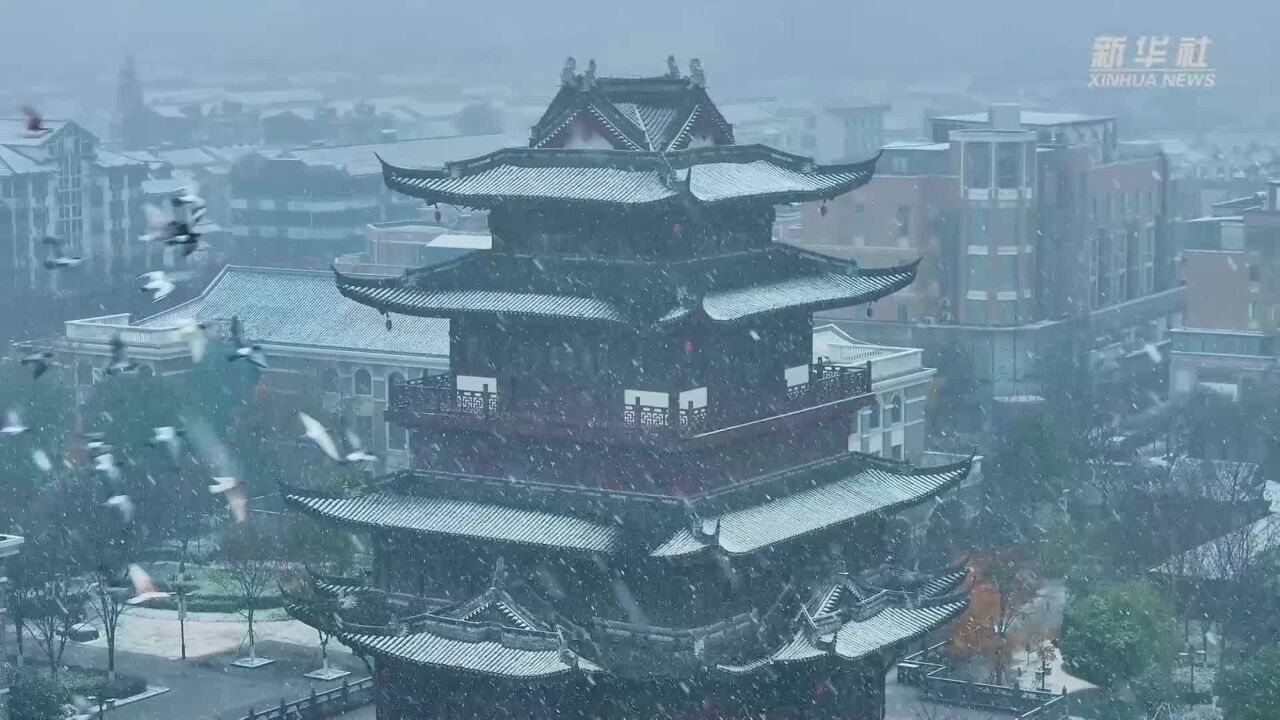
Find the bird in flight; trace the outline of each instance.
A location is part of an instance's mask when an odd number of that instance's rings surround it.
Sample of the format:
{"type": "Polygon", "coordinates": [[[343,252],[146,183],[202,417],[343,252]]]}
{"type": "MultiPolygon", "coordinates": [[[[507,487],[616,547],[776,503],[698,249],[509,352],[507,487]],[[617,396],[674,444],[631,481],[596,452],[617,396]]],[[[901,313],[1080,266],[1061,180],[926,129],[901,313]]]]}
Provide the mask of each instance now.
{"type": "Polygon", "coordinates": [[[266,357],[259,345],[250,343],[245,339],[242,324],[236,315],[232,318],[231,331],[232,339],[235,349],[227,358],[232,361],[246,359],[252,364],[261,369],[269,368],[266,357]]]}
{"type": "Polygon", "coordinates": [[[110,341],[111,357],[106,372],[111,375],[134,372],[138,369],[138,365],[128,357],[127,348],[119,333],[115,333],[110,341]]]}
{"type": "Polygon", "coordinates": [[[208,341],[206,333],[208,324],[190,319],[179,324],[179,334],[187,340],[192,361],[196,364],[200,363],[204,355],[208,341]]]}
{"type": "Polygon", "coordinates": [[[209,486],[209,490],[213,495],[221,494],[226,498],[231,515],[236,522],[244,522],[247,518],[247,499],[243,482],[233,477],[222,476],[213,478],[215,483],[209,486]]]}
{"type": "Polygon", "coordinates": [[[44,262],[45,269],[55,270],[76,267],[83,263],[83,258],[79,256],[71,256],[64,253],[62,241],[55,237],[47,236],[41,241],[45,244],[51,246],[51,254],[44,262]]]}
{"type": "Polygon", "coordinates": [[[304,436],[314,442],[320,449],[326,455],[335,461],[341,461],[336,444],[324,426],[312,417],[305,413],[299,411],[299,416],[304,428],[304,436]]]}
{"type": "Polygon", "coordinates": [[[54,356],[54,352],[47,350],[38,350],[23,356],[20,360],[20,364],[32,367],[33,380],[38,379],[47,371],[54,356]]]}
{"type": "Polygon", "coordinates": [[[187,280],[193,276],[189,273],[167,273],[163,271],[150,271],[138,276],[138,281],[144,281],[139,290],[144,293],[153,292],[153,302],[157,302],[169,296],[176,287],[176,282],[187,280]]]}
{"type": "Polygon", "coordinates": [[[29,429],[23,424],[21,419],[15,410],[10,410],[5,413],[4,425],[0,427],[0,436],[15,436],[25,432],[29,429]]]}
{"type": "Polygon", "coordinates": [[[44,120],[40,113],[31,106],[23,106],[22,111],[26,119],[26,132],[29,137],[41,137],[51,132],[51,129],[44,125],[44,120]]]}

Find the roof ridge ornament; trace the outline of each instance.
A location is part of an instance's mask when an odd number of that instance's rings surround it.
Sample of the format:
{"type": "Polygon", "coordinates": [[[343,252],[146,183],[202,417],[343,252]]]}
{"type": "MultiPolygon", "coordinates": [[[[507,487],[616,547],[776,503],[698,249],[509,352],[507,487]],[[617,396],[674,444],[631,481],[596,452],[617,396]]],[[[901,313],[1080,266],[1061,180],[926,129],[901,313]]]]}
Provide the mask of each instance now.
{"type": "Polygon", "coordinates": [[[591,91],[595,86],[597,65],[595,59],[590,59],[588,65],[586,72],[581,77],[581,89],[585,91],[591,91]]]}
{"type": "Polygon", "coordinates": [[[674,53],[667,56],[667,77],[673,79],[679,79],[681,75],[674,53]]]}
{"type": "Polygon", "coordinates": [[[495,562],[494,569],[491,581],[491,589],[501,589],[505,587],[506,579],[507,575],[505,557],[499,556],[495,562]]]}
{"type": "Polygon", "coordinates": [[[564,63],[560,76],[562,86],[571,87],[576,84],[576,60],[573,56],[569,56],[564,63]]]}
{"type": "Polygon", "coordinates": [[[689,63],[689,78],[693,85],[700,87],[706,87],[706,80],[702,65],[699,58],[692,58],[689,63]]]}

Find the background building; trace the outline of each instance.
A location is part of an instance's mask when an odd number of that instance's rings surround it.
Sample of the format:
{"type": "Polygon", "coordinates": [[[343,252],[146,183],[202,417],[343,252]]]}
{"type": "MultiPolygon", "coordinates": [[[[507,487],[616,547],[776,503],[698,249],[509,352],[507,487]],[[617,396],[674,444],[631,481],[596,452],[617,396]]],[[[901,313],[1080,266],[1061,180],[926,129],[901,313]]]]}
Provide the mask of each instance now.
{"type": "Polygon", "coordinates": [[[1015,105],[995,105],[987,113],[934,117],[927,140],[886,145],[874,182],[864,193],[805,208],[798,245],[847,257],[855,254],[870,266],[889,265],[923,257],[916,284],[876,305],[821,313],[859,338],[892,345],[962,348],[976,378],[981,399],[1038,392],[1044,372],[1041,358],[1081,356],[1119,382],[1137,379],[1144,390],[1163,385],[1162,373],[1128,360],[1148,345],[1163,347],[1169,326],[1177,324],[1182,302],[1165,216],[1166,161],[1156,144],[1118,142],[1112,117],[1025,111],[1015,105]]]}

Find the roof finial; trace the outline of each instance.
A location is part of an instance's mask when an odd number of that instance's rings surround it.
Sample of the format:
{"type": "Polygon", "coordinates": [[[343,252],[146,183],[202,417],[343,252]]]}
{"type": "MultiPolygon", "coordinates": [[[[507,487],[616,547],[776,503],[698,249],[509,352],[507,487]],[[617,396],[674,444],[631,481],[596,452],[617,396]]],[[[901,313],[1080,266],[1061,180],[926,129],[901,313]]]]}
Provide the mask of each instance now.
{"type": "Polygon", "coordinates": [[[706,82],[702,65],[699,59],[695,58],[690,60],[689,67],[690,75],[690,79],[693,84],[700,87],[705,87],[706,82]]]}
{"type": "Polygon", "coordinates": [[[575,83],[576,63],[576,59],[570,55],[566,60],[562,69],[560,77],[562,85],[567,86],[571,86],[575,83]]]}
{"type": "Polygon", "coordinates": [[[680,72],[674,55],[668,55],[667,60],[667,75],[669,78],[676,79],[680,78],[680,72]]]}
{"type": "Polygon", "coordinates": [[[500,589],[505,586],[506,578],[506,565],[504,557],[499,556],[495,562],[493,575],[491,583],[491,587],[495,589],[500,589]]]}
{"type": "Polygon", "coordinates": [[[583,76],[583,90],[589,90],[594,87],[596,76],[596,61],[590,58],[587,70],[583,76]]]}

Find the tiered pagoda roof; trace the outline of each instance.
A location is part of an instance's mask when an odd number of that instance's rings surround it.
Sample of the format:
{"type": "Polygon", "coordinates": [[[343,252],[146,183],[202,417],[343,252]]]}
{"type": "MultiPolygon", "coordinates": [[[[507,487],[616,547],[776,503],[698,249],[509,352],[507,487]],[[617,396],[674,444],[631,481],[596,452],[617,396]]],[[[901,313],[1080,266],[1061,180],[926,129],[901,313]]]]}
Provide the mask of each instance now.
{"type": "Polygon", "coordinates": [[[487,210],[503,204],[521,202],[555,203],[562,202],[636,206],[670,203],[709,205],[739,201],[767,202],[776,204],[830,199],[866,184],[872,178],[878,156],[856,163],[821,165],[808,158],[757,145],[708,146],[672,152],[637,150],[507,148],[480,157],[446,164],[438,169],[409,169],[383,163],[384,181],[389,189],[433,203],[446,203],[487,210]]]}
{"type": "Polygon", "coordinates": [[[285,486],[285,503],[315,516],[363,528],[391,530],[427,536],[450,536],[569,552],[609,555],[636,552],[657,558],[676,558],[714,550],[728,556],[751,554],[879,513],[893,513],[928,499],[959,483],[969,472],[971,461],[915,471],[856,452],[792,468],[687,498],[417,470],[402,471],[388,476],[374,493],[348,496],[285,486]]]}
{"type": "Polygon", "coordinates": [[[344,296],[384,312],[406,315],[454,318],[467,315],[498,314],[511,317],[551,318],[636,327],[652,327],[694,320],[716,323],[736,323],[774,312],[811,312],[872,302],[909,285],[914,280],[918,261],[906,265],[872,269],[780,244],[715,257],[653,263],[624,263],[598,258],[542,256],[493,252],[470,254],[452,262],[416,270],[397,278],[364,278],[336,273],[338,289],[344,296]]]}
{"type": "Polygon", "coordinates": [[[415,665],[512,678],[546,678],[576,672],[680,677],[694,670],[739,675],[765,671],[770,665],[807,662],[827,657],[855,661],[919,637],[947,623],[967,607],[963,568],[952,568],[933,575],[872,570],[855,577],[839,572],[805,603],[789,589],[765,608],[694,628],[674,628],[594,618],[575,624],[523,585],[508,592],[499,570],[491,587],[474,598],[421,611],[421,606],[407,606],[387,593],[349,581],[315,578],[307,598],[287,594],[289,613],[329,632],[357,653],[393,659],[415,665]],[[777,650],[758,656],[762,640],[776,642],[777,650]],[[371,611],[362,605],[380,606],[382,618],[370,619],[371,611]]]}

